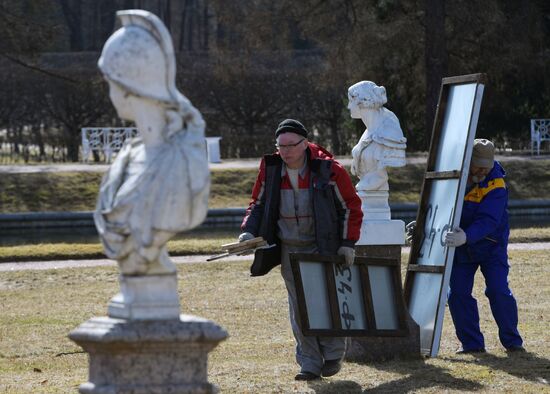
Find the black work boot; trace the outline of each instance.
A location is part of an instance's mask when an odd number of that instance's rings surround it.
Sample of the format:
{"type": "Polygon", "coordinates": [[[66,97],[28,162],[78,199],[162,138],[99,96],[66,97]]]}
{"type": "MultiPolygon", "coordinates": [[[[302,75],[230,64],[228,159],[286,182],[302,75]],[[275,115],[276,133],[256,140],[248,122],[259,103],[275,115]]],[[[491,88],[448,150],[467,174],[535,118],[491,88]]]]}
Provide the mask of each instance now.
{"type": "Polygon", "coordinates": [[[306,371],[301,371],[295,376],[295,380],[300,381],[308,381],[315,380],[320,378],[319,376],[313,373],[306,371]]]}
{"type": "Polygon", "coordinates": [[[334,360],[325,360],[324,364],[321,371],[321,375],[324,377],[328,377],[332,376],[336,374],[341,370],[342,364],[341,360],[340,359],[336,359],[334,360]]]}
{"type": "Polygon", "coordinates": [[[513,346],[506,348],[506,352],[509,353],[525,353],[526,351],[526,350],[523,346],[519,345],[521,346],[513,346]]]}
{"type": "Polygon", "coordinates": [[[456,354],[475,354],[484,353],[486,352],[485,348],[481,348],[465,349],[462,348],[458,350],[457,349],[456,354]]]}

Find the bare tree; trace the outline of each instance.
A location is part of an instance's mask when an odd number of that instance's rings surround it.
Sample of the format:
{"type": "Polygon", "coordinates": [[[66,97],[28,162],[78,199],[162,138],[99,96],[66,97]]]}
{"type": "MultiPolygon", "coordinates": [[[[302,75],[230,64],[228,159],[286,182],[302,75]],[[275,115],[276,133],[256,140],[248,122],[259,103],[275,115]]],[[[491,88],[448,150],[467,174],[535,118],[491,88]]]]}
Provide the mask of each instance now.
{"type": "Polygon", "coordinates": [[[59,125],[62,130],[63,142],[67,150],[69,160],[75,162],[79,160],[80,133],[82,127],[93,126],[103,121],[113,118],[112,107],[108,99],[108,93],[104,81],[96,75],[95,77],[88,76],[86,79],[81,79],[77,84],[56,81],[50,86],[49,92],[45,97],[46,110],[51,119],[59,125]]]}
{"type": "Polygon", "coordinates": [[[274,140],[272,132],[279,121],[290,113],[292,102],[290,96],[293,89],[292,80],[286,76],[274,73],[270,74],[236,73],[226,71],[223,76],[218,76],[213,80],[209,93],[209,102],[210,106],[222,120],[229,138],[236,137],[235,142],[232,146],[232,154],[238,157],[248,157],[272,150],[274,140]]]}

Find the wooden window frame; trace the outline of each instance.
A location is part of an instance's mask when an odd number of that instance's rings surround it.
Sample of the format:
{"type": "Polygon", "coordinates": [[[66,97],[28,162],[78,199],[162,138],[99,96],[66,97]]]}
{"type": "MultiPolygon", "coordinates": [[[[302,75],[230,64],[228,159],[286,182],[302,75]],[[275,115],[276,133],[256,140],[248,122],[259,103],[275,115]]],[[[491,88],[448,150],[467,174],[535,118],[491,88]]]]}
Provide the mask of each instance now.
{"type": "Polygon", "coordinates": [[[294,277],[301,326],[303,334],[307,336],[361,337],[373,336],[386,337],[396,337],[407,336],[409,332],[406,322],[407,314],[405,303],[401,290],[400,259],[392,258],[356,257],[353,264],[358,267],[361,276],[360,279],[364,309],[363,313],[366,319],[367,329],[342,329],[340,316],[343,312],[338,302],[336,282],[334,272],[336,264],[346,269],[344,256],[338,256],[302,253],[290,253],[291,266],[294,277]],[[329,301],[331,328],[323,329],[314,329],[310,327],[300,267],[300,262],[318,263],[324,266],[327,293],[327,297],[329,301]],[[388,267],[390,271],[393,285],[393,297],[398,325],[398,329],[377,329],[370,283],[368,266],[383,267],[388,267]]]}
{"type": "MultiPolygon", "coordinates": [[[[439,345],[443,321],[445,301],[454,257],[454,248],[449,248],[441,265],[422,265],[417,263],[425,237],[424,231],[427,217],[430,209],[429,200],[434,182],[451,179],[458,179],[458,190],[449,222],[449,226],[458,225],[463,204],[463,197],[459,191],[464,190],[470,158],[477,125],[477,117],[475,121],[475,127],[472,126],[473,119],[480,114],[476,110],[476,101],[472,106],[470,114],[470,121],[462,163],[461,170],[445,171],[435,171],[438,154],[438,149],[441,137],[451,86],[476,83],[476,100],[479,86],[483,88],[487,80],[486,74],[472,74],[443,79],[433,128],[426,171],[421,191],[421,199],[418,210],[404,286],[404,296],[407,307],[411,306],[411,295],[417,273],[441,275],[442,278],[438,296],[438,304],[435,316],[435,324],[432,337],[431,345],[428,350],[421,348],[421,352],[425,355],[433,357],[437,356],[439,349],[439,345]]],[[[478,111],[480,111],[481,99],[480,99],[478,111]]]]}

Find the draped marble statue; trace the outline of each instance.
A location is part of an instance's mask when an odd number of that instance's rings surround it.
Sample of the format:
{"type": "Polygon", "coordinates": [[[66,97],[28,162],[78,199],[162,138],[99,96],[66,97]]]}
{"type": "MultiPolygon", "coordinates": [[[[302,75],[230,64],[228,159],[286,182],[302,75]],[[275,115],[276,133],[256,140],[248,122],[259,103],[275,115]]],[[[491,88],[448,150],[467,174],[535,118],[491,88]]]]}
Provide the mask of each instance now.
{"type": "Polygon", "coordinates": [[[191,228],[201,223],[206,215],[209,189],[209,171],[205,152],[204,123],[202,116],[175,87],[175,63],[172,45],[169,34],[162,22],[148,14],[120,15],[122,27],[113,34],[105,44],[98,65],[109,85],[110,97],[120,118],[136,122],[138,137],[130,141],[120,152],[104,178],[101,185],[95,216],[96,225],[107,256],[117,260],[124,275],[143,275],[175,272],[175,268],[166,251],[165,244],[174,234],[191,228]]]}
{"type": "Polygon", "coordinates": [[[175,87],[175,58],[170,34],[160,19],[153,14],[143,10],[123,10],[116,13],[122,26],[105,43],[98,65],[109,85],[110,97],[119,116],[136,124],[138,136],[128,142],[120,152],[104,177],[101,185],[94,219],[107,256],[117,260],[120,268],[120,292],[109,301],[108,316],[93,317],[72,331],[68,336],[89,354],[89,378],[79,389],[80,393],[212,393],[219,391],[208,380],[207,367],[208,353],[227,337],[227,332],[212,321],[188,314],[181,314],[176,269],[166,250],[166,242],[178,232],[190,229],[201,223],[206,215],[210,181],[204,133],[205,124],[200,113],[175,87]]]}
{"type": "Polygon", "coordinates": [[[398,119],[393,112],[383,107],[387,100],[385,88],[370,81],[361,81],[348,88],[349,107],[351,118],[361,119],[367,128],[352,150],[352,173],[360,178],[360,182],[356,185],[357,190],[372,191],[378,190],[383,191],[388,191],[388,176],[386,167],[400,167],[406,164],[405,158],[406,140],[401,129],[398,119]]]}
{"type": "MultiPolygon", "coordinates": [[[[360,238],[355,246],[356,256],[397,260],[399,268],[401,259],[401,248],[405,243],[405,223],[401,220],[392,220],[389,202],[388,167],[400,167],[406,164],[405,150],[407,141],[403,134],[398,118],[394,113],[383,106],[387,102],[386,89],[370,81],[361,81],[349,87],[348,92],[350,114],[352,118],[362,120],[366,128],[359,141],[352,150],[352,172],[360,178],[356,186],[358,194],[362,201],[363,220],[361,226],[360,238]]],[[[352,361],[367,362],[384,360],[389,358],[419,354],[419,328],[407,311],[402,311],[402,318],[408,329],[408,335],[392,337],[354,337],[349,340],[346,358],[352,361]]],[[[400,274],[395,275],[389,267],[369,267],[369,275],[376,276],[376,285],[373,289],[373,306],[375,310],[397,310],[397,305],[388,294],[393,294],[394,300],[403,298],[400,274]]]]}
{"type": "Polygon", "coordinates": [[[406,164],[405,152],[406,146],[406,139],[403,135],[399,121],[395,114],[383,106],[387,101],[386,90],[383,86],[379,86],[371,81],[361,81],[349,87],[348,92],[350,116],[356,119],[361,119],[367,128],[352,150],[353,160],[351,170],[353,174],[358,176],[359,180],[356,186],[357,191],[362,201],[363,221],[361,229],[361,235],[358,245],[381,245],[386,243],[397,244],[404,243],[404,223],[399,220],[391,220],[391,211],[388,203],[389,191],[387,167],[400,167],[406,164]]]}
{"type": "Polygon", "coordinates": [[[145,11],[134,10],[117,14],[122,25],[105,43],[98,65],[109,85],[110,98],[120,118],[135,122],[139,136],[127,143],[119,153],[103,179],[94,216],[96,226],[107,256],[118,261],[121,273],[121,293],[114,297],[109,307],[109,316],[129,318],[165,318],[179,316],[179,302],[177,296],[175,268],[166,251],[166,242],[177,233],[195,227],[203,221],[206,215],[210,182],[204,135],[205,123],[200,113],[175,86],[176,63],[170,34],[162,22],[154,15],[145,11]],[[146,301],[160,298],[165,298],[165,311],[153,302],[146,301]],[[140,303],[139,294],[144,298],[140,303]]]}

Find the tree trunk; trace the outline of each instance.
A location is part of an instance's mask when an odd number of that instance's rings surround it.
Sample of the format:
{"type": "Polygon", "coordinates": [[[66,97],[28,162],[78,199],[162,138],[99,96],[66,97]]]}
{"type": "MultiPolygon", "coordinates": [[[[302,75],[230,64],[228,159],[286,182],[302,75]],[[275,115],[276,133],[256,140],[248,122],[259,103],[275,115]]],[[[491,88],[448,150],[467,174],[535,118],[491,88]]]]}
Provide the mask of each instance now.
{"type": "Polygon", "coordinates": [[[72,2],[69,0],[60,0],[61,8],[66,21],[66,25],[69,31],[69,35],[70,45],[71,51],[81,51],[83,48],[82,23],[82,17],[81,2],[79,1],[72,2]]]}
{"type": "Polygon", "coordinates": [[[338,121],[331,121],[330,128],[331,141],[332,149],[332,153],[335,155],[340,155],[341,153],[341,147],[339,134],[338,121]]]}
{"type": "Polygon", "coordinates": [[[39,150],[39,154],[38,161],[42,162],[44,160],[45,154],[45,144],[43,139],[42,130],[40,126],[32,126],[32,128],[33,142],[37,145],[38,145],[39,150]]]}
{"type": "Polygon", "coordinates": [[[425,59],[426,81],[426,104],[425,113],[426,137],[425,146],[428,148],[437,106],[442,77],[446,76],[448,63],[448,55],[446,46],[445,29],[445,0],[425,0],[425,59]]]}
{"type": "Polygon", "coordinates": [[[65,143],[67,151],[67,157],[69,161],[74,162],[78,162],[79,160],[79,154],[80,140],[77,135],[75,136],[70,134],[69,130],[65,130],[65,135],[66,141],[65,143]]]}

